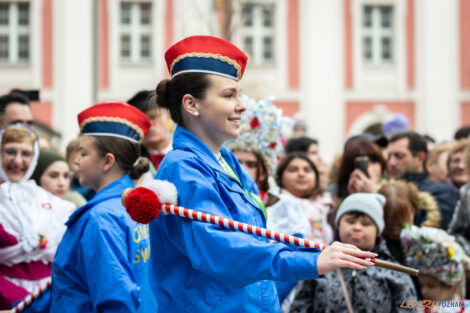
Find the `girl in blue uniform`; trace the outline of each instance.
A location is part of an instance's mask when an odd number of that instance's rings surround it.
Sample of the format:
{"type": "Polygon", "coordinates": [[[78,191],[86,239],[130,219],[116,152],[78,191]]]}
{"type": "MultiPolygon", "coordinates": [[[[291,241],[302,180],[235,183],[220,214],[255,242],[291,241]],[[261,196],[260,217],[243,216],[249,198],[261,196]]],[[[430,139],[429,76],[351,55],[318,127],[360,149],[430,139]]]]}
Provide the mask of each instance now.
{"type": "MultiPolygon", "coordinates": [[[[156,101],[158,105],[169,110],[173,120],[179,125],[174,134],[173,149],[166,155],[156,175],[157,179],[171,181],[177,188],[179,205],[262,227],[266,226],[266,211],[258,197],[256,185],[241,167],[232,153],[221,145],[227,140],[237,138],[239,134],[240,119],[245,107],[239,98],[241,90],[238,81],[242,76],[247,58],[242,51],[227,41],[210,36],[193,36],[180,41],[170,48],[165,55],[171,78],[160,82],[156,89],[156,101]]],[[[360,258],[374,257],[374,253],[364,252],[353,246],[339,243],[335,243],[321,253],[317,251],[299,251],[282,244],[271,244],[266,240],[254,237],[244,233],[224,230],[212,225],[187,220],[176,216],[164,215],[150,223],[151,257],[151,269],[150,282],[162,312],[280,312],[280,305],[273,280],[288,281],[317,278],[323,274],[338,267],[362,269],[373,264],[360,258]]]]}
{"type": "Polygon", "coordinates": [[[121,103],[104,103],[92,106],[79,114],[78,119],[81,131],[79,153],[75,160],[78,170],[78,177],[81,184],[96,191],[95,196],[85,205],[76,210],[67,222],[67,230],[58,248],[52,269],[52,295],[51,312],[83,313],[88,312],[157,312],[157,304],[148,284],[148,268],[150,253],[148,226],[140,225],[130,219],[120,201],[120,196],[125,189],[134,187],[133,180],[149,169],[147,165],[136,162],[140,154],[140,141],[149,129],[151,123],[146,116],[134,107],[121,103]]]}

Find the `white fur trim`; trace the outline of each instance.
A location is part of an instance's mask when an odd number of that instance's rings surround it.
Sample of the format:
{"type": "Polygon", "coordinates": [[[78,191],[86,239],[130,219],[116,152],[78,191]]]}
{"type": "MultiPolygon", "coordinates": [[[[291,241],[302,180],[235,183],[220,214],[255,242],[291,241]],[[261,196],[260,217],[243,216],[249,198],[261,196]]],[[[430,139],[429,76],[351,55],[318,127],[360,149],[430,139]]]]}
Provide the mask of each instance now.
{"type": "Polygon", "coordinates": [[[171,183],[167,181],[159,180],[154,180],[145,183],[141,186],[152,190],[156,194],[158,198],[161,203],[172,204],[177,205],[177,191],[175,186],[171,183]]]}

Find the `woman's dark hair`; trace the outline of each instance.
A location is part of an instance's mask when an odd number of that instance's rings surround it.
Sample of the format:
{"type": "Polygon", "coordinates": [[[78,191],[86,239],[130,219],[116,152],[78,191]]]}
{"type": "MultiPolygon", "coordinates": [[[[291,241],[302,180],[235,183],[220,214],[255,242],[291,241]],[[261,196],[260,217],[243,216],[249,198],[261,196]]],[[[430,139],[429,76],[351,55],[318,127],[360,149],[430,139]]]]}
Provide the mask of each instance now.
{"type": "Polygon", "coordinates": [[[380,163],[382,170],[382,174],[386,168],[386,162],[379,147],[375,144],[368,141],[363,140],[359,140],[350,143],[346,146],[341,159],[339,168],[338,173],[337,184],[338,192],[337,196],[340,198],[345,198],[348,194],[348,186],[349,178],[351,174],[355,169],[355,158],[359,156],[367,156],[370,162],[376,163],[380,163]]]}
{"type": "Polygon", "coordinates": [[[298,158],[306,161],[315,173],[315,186],[312,191],[309,197],[315,197],[324,191],[321,189],[319,181],[319,171],[311,160],[305,152],[294,151],[286,155],[281,161],[278,166],[276,170],[276,181],[279,187],[285,188],[282,183],[282,177],[284,172],[288,166],[291,162],[293,160],[298,158]]]}
{"type": "Polygon", "coordinates": [[[99,155],[103,157],[108,153],[113,154],[118,165],[124,172],[129,174],[132,179],[137,179],[141,177],[141,175],[149,170],[149,160],[145,158],[142,158],[136,163],[141,154],[141,145],[137,143],[124,139],[115,137],[105,136],[93,136],[95,146],[99,155]]]}
{"type": "Polygon", "coordinates": [[[285,147],[285,152],[288,153],[296,151],[299,151],[307,153],[309,148],[312,144],[318,145],[318,141],[315,139],[308,137],[296,137],[298,138],[293,138],[289,139],[285,147]]]}
{"type": "Polygon", "coordinates": [[[182,104],[182,99],[184,95],[189,94],[198,99],[204,99],[206,91],[210,86],[211,84],[208,74],[202,73],[184,73],[176,76],[171,79],[164,79],[158,84],[152,96],[151,103],[156,103],[159,107],[169,109],[172,120],[177,124],[183,126],[182,111],[181,112],[182,104]]]}

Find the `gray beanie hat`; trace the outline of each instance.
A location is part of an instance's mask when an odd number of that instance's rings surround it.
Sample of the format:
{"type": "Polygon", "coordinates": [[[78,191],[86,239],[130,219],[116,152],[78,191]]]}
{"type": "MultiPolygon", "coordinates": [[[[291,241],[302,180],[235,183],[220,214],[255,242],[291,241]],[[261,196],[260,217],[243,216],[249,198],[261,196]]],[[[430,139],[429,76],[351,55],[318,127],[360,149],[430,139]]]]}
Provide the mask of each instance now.
{"type": "Polygon", "coordinates": [[[369,216],[373,221],[376,225],[378,229],[378,235],[381,234],[384,228],[383,207],[386,201],[386,199],[383,195],[375,193],[355,193],[345,198],[341,204],[336,214],[335,222],[335,226],[338,227],[339,221],[344,214],[351,212],[360,212],[365,214],[369,216]]]}

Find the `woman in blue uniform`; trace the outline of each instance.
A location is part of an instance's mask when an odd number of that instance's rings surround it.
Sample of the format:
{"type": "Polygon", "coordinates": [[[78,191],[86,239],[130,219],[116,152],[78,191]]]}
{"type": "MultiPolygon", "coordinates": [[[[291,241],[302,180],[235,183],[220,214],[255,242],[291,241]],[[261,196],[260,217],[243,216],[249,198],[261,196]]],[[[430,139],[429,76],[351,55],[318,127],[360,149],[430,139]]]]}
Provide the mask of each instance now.
{"type": "MultiPolygon", "coordinates": [[[[227,140],[238,137],[240,118],[245,108],[239,97],[241,91],[238,81],[242,76],[247,58],[243,52],[227,41],[209,36],[193,36],[178,42],[167,51],[165,57],[172,78],[160,82],[156,89],[156,101],[158,105],[169,110],[173,120],[179,125],[174,135],[173,150],[166,155],[156,175],[157,179],[171,181],[177,188],[179,205],[262,227],[266,226],[266,211],[258,197],[256,184],[241,168],[234,155],[221,145],[227,140]]],[[[282,244],[270,244],[265,240],[243,233],[224,230],[212,225],[187,220],[176,216],[166,215],[154,220],[150,225],[151,253],[151,269],[150,282],[162,312],[280,312],[280,307],[277,294],[273,280],[288,281],[317,278],[324,273],[339,267],[362,269],[373,264],[360,258],[374,257],[374,253],[364,252],[350,245],[335,243],[321,253],[317,251],[299,251],[282,244]]]]}
{"type": "Polygon", "coordinates": [[[136,162],[140,154],[140,142],[150,127],[150,122],[146,116],[134,107],[121,103],[103,103],[92,106],[80,113],[78,117],[81,132],[80,141],[80,150],[75,162],[78,168],[78,177],[81,184],[96,191],[95,196],[85,205],[76,210],[66,224],[67,230],[58,248],[52,268],[52,295],[51,312],[83,313],[92,312],[157,312],[157,305],[148,283],[148,274],[150,250],[148,230],[148,226],[140,225],[130,219],[120,201],[120,196],[125,189],[134,187],[133,180],[149,169],[147,164],[136,162]]]}

